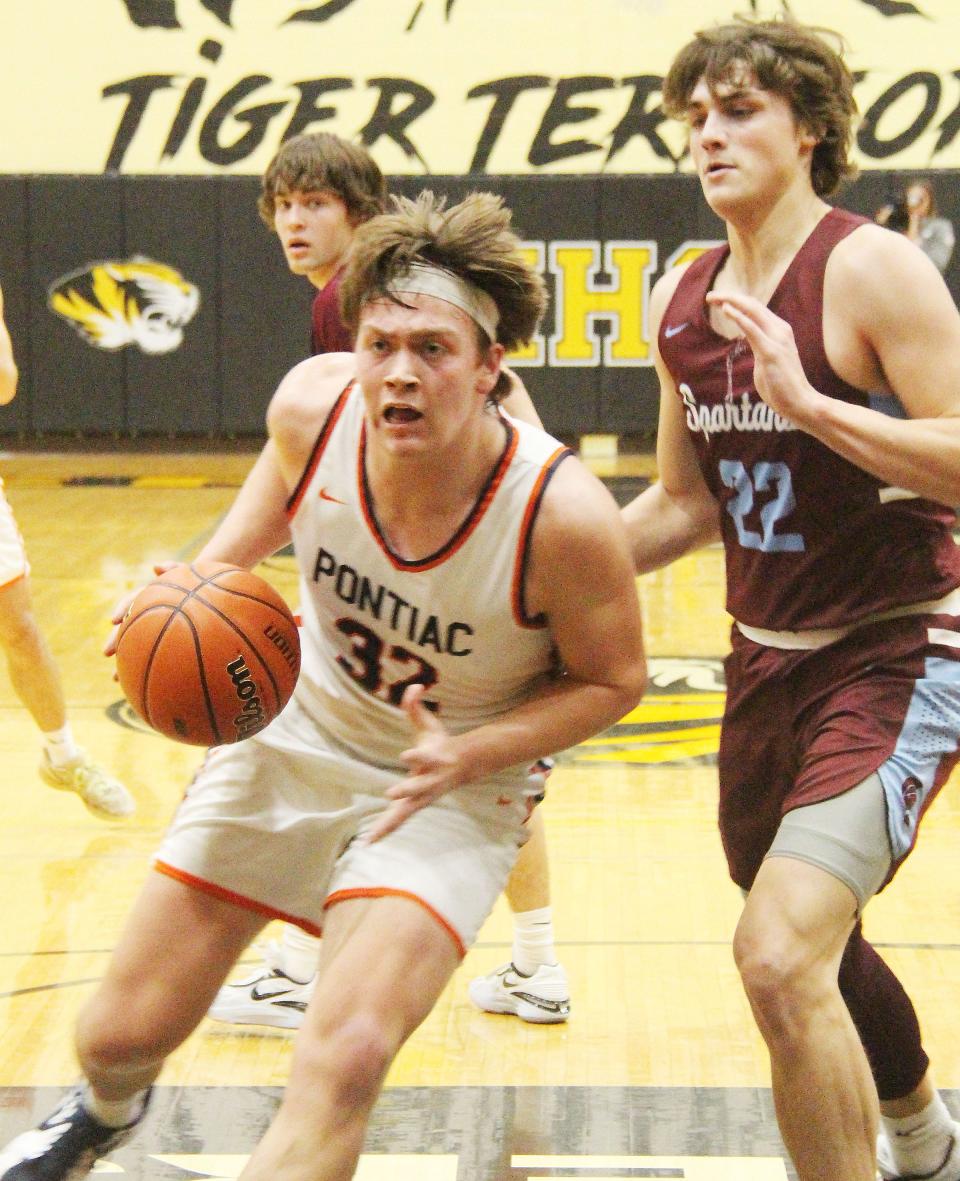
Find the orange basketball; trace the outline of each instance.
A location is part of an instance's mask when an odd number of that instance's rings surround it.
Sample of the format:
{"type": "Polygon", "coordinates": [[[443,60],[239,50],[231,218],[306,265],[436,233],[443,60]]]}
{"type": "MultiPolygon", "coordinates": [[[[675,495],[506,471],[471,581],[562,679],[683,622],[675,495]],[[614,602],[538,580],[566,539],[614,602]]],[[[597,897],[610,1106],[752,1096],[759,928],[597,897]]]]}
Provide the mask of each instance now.
{"type": "Polygon", "coordinates": [[[151,582],[137,595],[119,633],[116,655],[119,681],[134,711],[154,729],[179,742],[204,746],[238,742],[262,730],[280,713],[292,694],[300,669],[300,645],[296,623],[282,596],[262,578],[242,568],[205,560],[176,566],[151,582]]]}

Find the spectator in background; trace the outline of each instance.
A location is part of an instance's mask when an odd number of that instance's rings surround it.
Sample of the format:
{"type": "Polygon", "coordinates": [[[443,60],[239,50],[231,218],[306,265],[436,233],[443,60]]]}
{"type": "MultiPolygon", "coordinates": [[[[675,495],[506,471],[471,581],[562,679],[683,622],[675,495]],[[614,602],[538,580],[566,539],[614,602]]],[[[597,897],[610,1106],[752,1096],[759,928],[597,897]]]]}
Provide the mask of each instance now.
{"type": "Polygon", "coordinates": [[[931,260],[942,274],[946,271],[954,249],[955,237],[953,226],[948,219],[938,216],[932,185],[929,180],[922,179],[911,182],[906,193],[906,204],[909,217],[907,236],[918,245],[931,260]]]}
{"type": "MultiPolygon", "coordinates": [[[[954,246],[954,230],[949,220],[934,216],[936,209],[931,184],[927,181],[916,181],[911,184],[903,196],[894,197],[876,210],[874,220],[877,224],[911,238],[930,258],[942,274],[948,265],[954,246]],[[923,216],[918,210],[928,209],[931,215],[923,216]]],[[[870,407],[892,417],[903,419],[909,417],[895,394],[883,392],[870,392],[870,407]]]]}
{"type": "Polygon", "coordinates": [[[874,214],[874,221],[881,226],[900,233],[906,234],[909,228],[910,217],[905,198],[896,198],[879,207],[874,214]]]}

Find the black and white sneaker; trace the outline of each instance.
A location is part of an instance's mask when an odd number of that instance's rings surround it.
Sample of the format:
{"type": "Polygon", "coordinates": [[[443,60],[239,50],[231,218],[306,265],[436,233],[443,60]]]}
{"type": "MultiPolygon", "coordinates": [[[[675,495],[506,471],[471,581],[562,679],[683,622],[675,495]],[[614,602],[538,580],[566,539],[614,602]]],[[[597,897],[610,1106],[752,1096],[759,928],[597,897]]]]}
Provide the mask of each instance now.
{"type": "Polygon", "coordinates": [[[315,977],[306,983],[300,983],[287,976],[282,965],[282,948],[277,942],[271,942],[264,947],[264,962],[247,977],[222,986],[208,1012],[208,1016],[218,1021],[231,1024],[249,1024],[291,1029],[297,1029],[302,1025],[305,1011],[314,991],[315,977]]]}
{"type": "Polygon", "coordinates": [[[77,1086],[63,1098],[58,1106],[37,1128],[20,1135],[0,1151],[0,1181],[78,1181],[89,1174],[99,1159],[126,1141],[143,1117],[150,1095],[149,1091],[141,1114],[129,1124],[119,1129],[106,1126],[89,1114],[82,1105],[82,1086],[77,1086]]]}
{"type": "Polygon", "coordinates": [[[510,961],[487,975],[474,978],[468,986],[468,994],[475,1005],[486,1012],[512,1014],[529,1023],[546,1024],[566,1022],[570,1015],[570,991],[565,971],[560,964],[542,965],[531,975],[522,975],[510,961]]]}

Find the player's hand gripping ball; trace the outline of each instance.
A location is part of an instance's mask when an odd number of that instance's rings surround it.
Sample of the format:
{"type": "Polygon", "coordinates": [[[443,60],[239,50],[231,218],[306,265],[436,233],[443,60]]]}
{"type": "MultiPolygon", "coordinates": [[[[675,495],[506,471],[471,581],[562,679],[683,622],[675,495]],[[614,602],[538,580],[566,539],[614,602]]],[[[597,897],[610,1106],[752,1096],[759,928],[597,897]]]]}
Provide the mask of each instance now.
{"type": "Polygon", "coordinates": [[[292,694],[300,670],[300,645],[296,622],[280,594],[262,578],[242,568],[205,560],[176,566],[149,583],[134,600],[119,630],[116,652],[118,679],[133,709],[148,725],[178,742],[206,746],[238,742],[262,730],[281,712],[292,694]]]}

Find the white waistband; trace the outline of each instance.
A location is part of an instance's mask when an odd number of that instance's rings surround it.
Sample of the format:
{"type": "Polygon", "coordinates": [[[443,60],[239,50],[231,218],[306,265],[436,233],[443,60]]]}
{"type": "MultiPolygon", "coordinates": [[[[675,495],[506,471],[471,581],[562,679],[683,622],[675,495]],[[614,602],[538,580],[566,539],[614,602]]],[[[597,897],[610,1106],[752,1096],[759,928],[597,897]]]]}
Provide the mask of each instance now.
{"type": "Polygon", "coordinates": [[[787,650],[813,650],[827,646],[842,639],[858,628],[874,623],[908,616],[924,614],[960,614],[960,588],[956,588],[940,599],[905,605],[866,616],[854,623],[836,628],[777,631],[754,627],[735,620],[735,626],[747,638],[760,645],[787,650]]]}

